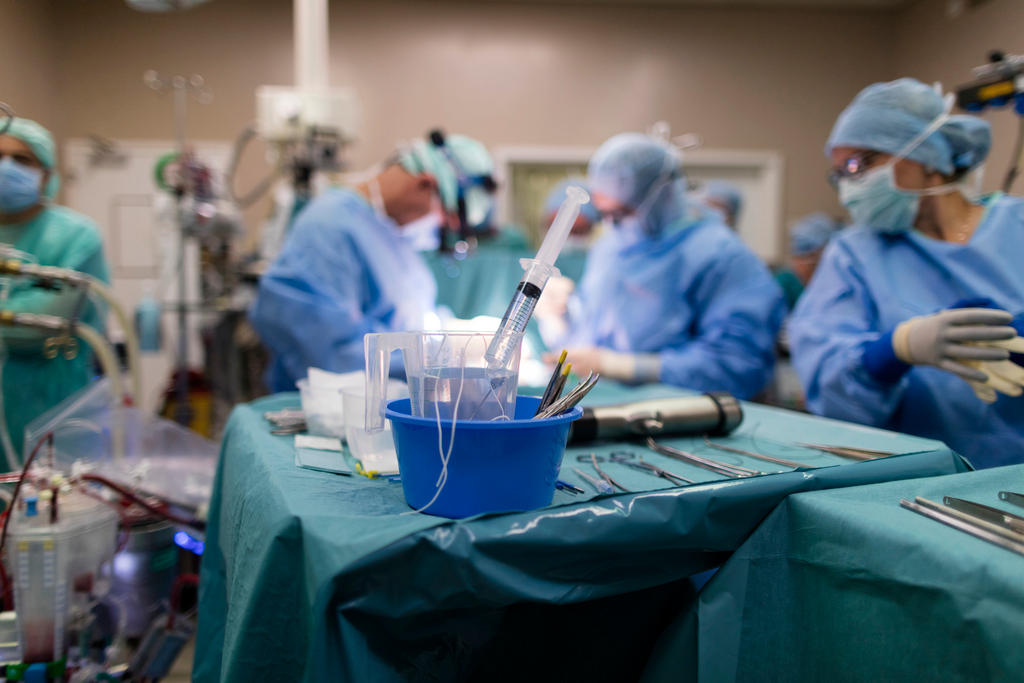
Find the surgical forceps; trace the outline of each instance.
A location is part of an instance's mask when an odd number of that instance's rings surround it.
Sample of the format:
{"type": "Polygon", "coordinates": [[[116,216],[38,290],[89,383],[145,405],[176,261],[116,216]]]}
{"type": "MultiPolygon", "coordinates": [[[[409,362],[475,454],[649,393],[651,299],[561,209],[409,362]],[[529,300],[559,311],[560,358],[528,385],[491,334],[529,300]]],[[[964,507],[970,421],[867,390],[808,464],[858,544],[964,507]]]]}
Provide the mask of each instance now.
{"type": "Polygon", "coordinates": [[[590,462],[596,471],[605,482],[609,485],[619,489],[624,492],[630,492],[630,490],[620,484],[605,472],[601,468],[598,463],[607,461],[603,457],[599,460],[597,455],[593,453],[583,454],[577,456],[577,462],[590,462]]]}
{"type": "Polygon", "coordinates": [[[707,458],[659,443],[652,437],[647,437],[646,442],[649,448],[658,453],[677,460],[709,470],[718,474],[732,478],[739,478],[766,474],[764,472],[736,465],[731,465],[707,458]]]}
{"type": "MultiPolygon", "coordinates": [[[[695,481],[668,471],[644,460],[634,452],[630,451],[615,451],[608,456],[608,460],[635,469],[642,471],[657,477],[665,479],[675,486],[695,483],[695,481]]],[[[597,457],[598,462],[604,462],[603,458],[597,457]]]]}

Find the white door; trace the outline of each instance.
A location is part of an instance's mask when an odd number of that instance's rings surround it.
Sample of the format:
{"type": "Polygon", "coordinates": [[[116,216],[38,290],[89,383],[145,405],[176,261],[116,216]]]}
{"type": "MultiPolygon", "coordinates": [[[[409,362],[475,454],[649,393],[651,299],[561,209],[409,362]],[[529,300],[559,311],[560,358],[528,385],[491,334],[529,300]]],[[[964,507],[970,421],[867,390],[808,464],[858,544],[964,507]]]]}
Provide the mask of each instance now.
{"type": "MultiPolygon", "coordinates": [[[[64,204],[93,218],[99,227],[110,267],[113,293],[130,316],[143,296],[151,292],[166,306],[163,315],[163,349],[158,353],[144,354],[142,362],[142,394],[136,401],[146,411],[155,411],[174,365],[177,346],[177,317],[169,308],[178,302],[179,278],[185,277],[187,303],[199,302],[199,266],[197,245],[190,239],[186,244],[184,263],[177,263],[179,232],[169,211],[170,200],[167,194],[156,187],[153,170],[160,157],[174,149],[173,141],[105,141],[106,153],[100,151],[96,141],[72,138],[64,145],[64,204]]],[[[191,143],[199,159],[214,169],[225,169],[230,153],[230,144],[223,142],[191,143]]],[[[203,360],[199,336],[200,318],[194,313],[188,317],[189,366],[201,366],[203,360]]],[[[115,341],[124,338],[121,329],[111,315],[108,319],[108,332],[115,341]]]]}

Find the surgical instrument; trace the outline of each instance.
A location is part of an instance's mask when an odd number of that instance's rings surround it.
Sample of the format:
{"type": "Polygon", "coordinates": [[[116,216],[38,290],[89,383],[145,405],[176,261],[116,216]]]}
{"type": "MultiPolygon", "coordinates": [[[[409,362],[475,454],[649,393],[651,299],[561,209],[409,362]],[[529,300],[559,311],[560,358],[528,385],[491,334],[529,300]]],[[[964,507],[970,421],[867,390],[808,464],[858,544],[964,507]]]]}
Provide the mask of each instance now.
{"type": "Polygon", "coordinates": [[[955,509],[997,525],[1003,526],[1015,532],[1024,534],[1024,517],[1019,516],[993,507],[960,498],[945,496],[943,500],[944,504],[955,509]]]}
{"type": "Polygon", "coordinates": [[[799,469],[807,466],[798,462],[775,457],[735,448],[712,442],[706,435],[704,441],[706,445],[712,448],[769,462],[785,466],[799,469]]]}
{"type": "Polygon", "coordinates": [[[1000,491],[998,494],[1000,500],[1022,507],[1024,507],[1024,494],[1007,491],[1000,491]]]}
{"type": "Polygon", "coordinates": [[[578,216],[581,206],[589,201],[588,193],[579,186],[570,186],[566,191],[566,195],[534,259],[521,259],[520,264],[525,268],[525,273],[514,294],[485,355],[489,367],[505,367],[513,354],[518,354],[523,335],[544,287],[551,276],[558,273],[555,263],[578,216]]]}
{"type": "Polygon", "coordinates": [[[555,485],[557,490],[564,490],[575,495],[585,493],[585,491],[581,488],[564,481],[560,480],[556,480],[555,485]]]}
{"type": "Polygon", "coordinates": [[[270,434],[279,435],[288,435],[295,434],[306,431],[307,427],[305,415],[302,410],[292,409],[284,409],[277,411],[269,411],[264,413],[263,417],[270,422],[273,427],[270,434]]]}
{"type": "Polygon", "coordinates": [[[944,507],[932,501],[918,496],[914,502],[901,498],[900,505],[905,508],[979,538],[1024,556],[1024,536],[1014,534],[1002,528],[977,519],[951,508],[944,507]],[[1013,539],[1018,535],[1021,540],[1013,539]],[[1008,537],[1003,533],[1012,535],[1008,537]]]}
{"type": "Polygon", "coordinates": [[[766,473],[744,467],[723,463],[659,443],[652,437],[648,436],[646,442],[649,448],[658,453],[711,471],[732,478],[739,478],[760,475],[766,473]]]}
{"type": "Polygon", "coordinates": [[[556,385],[563,366],[567,356],[567,351],[563,349],[556,364],[549,381],[543,393],[535,415],[540,413],[550,403],[552,394],[556,385]]]}
{"type": "Polygon", "coordinates": [[[263,417],[267,420],[273,423],[292,421],[304,421],[305,417],[304,412],[300,409],[284,409],[276,411],[267,411],[263,413],[263,417]]]}
{"type": "Polygon", "coordinates": [[[682,485],[695,483],[695,480],[689,479],[673,473],[646,461],[630,451],[613,452],[610,456],[610,461],[620,464],[642,471],[667,480],[674,485],[678,486],[682,485]]]}
{"type": "Polygon", "coordinates": [[[586,379],[574,388],[570,393],[553,403],[535,417],[545,418],[561,414],[573,409],[579,401],[583,399],[596,384],[600,377],[591,372],[586,379]]]}
{"type": "Polygon", "coordinates": [[[595,470],[606,483],[619,489],[624,492],[629,492],[629,489],[620,484],[600,468],[596,454],[590,452],[589,459],[587,455],[581,455],[577,457],[578,461],[583,462],[585,458],[588,458],[595,470]]]}
{"type": "Polygon", "coordinates": [[[569,440],[570,445],[586,443],[598,440],[618,440],[629,437],[655,435],[726,435],[733,431],[743,421],[743,413],[740,402],[731,395],[724,393],[711,393],[701,395],[654,399],[636,402],[584,408],[583,416],[572,424],[569,440]]]}
{"type": "Polygon", "coordinates": [[[572,362],[567,362],[562,368],[557,379],[547,403],[544,407],[547,408],[556,402],[561,398],[570,373],[572,370],[572,362]]]}
{"type": "Polygon", "coordinates": [[[574,472],[593,486],[598,493],[614,493],[613,487],[603,480],[589,475],[576,468],[572,468],[574,472]]]}
{"type": "Polygon", "coordinates": [[[822,451],[828,453],[841,457],[845,457],[857,460],[870,460],[888,457],[896,454],[892,452],[851,447],[835,446],[805,443],[798,443],[795,445],[805,448],[822,451]]]}

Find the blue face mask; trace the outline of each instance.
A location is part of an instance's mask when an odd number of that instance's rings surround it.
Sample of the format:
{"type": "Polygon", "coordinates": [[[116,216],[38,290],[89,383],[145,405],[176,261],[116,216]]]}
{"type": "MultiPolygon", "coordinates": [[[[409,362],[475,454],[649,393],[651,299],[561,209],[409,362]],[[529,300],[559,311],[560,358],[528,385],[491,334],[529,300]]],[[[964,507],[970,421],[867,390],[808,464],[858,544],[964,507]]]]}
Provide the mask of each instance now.
{"type": "Polygon", "coordinates": [[[622,241],[626,243],[632,243],[657,236],[665,226],[659,224],[654,213],[655,204],[661,197],[664,190],[673,181],[672,174],[666,174],[655,181],[640,204],[627,215],[615,218],[609,216],[607,220],[618,233],[622,241]]]}
{"type": "Polygon", "coordinates": [[[884,166],[867,171],[859,178],[844,178],[840,180],[838,189],[840,202],[850,214],[855,224],[862,225],[886,234],[898,234],[912,229],[921,198],[918,193],[903,191],[896,187],[894,176],[894,163],[886,163],[884,166]]]}
{"type": "Polygon", "coordinates": [[[43,174],[40,170],[21,164],[8,157],[0,160],[0,212],[7,213],[16,213],[30,208],[38,203],[40,199],[40,187],[43,174]]]}

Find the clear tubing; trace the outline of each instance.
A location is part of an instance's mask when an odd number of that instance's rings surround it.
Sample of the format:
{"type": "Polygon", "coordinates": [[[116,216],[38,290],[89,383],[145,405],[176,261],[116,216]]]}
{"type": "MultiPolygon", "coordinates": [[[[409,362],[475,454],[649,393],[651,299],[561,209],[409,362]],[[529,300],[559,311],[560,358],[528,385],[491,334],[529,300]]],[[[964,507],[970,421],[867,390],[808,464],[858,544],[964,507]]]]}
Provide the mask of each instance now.
{"type": "MultiPolygon", "coordinates": [[[[8,469],[12,469],[16,468],[20,460],[11,440],[8,425],[6,420],[4,399],[2,390],[0,390],[0,439],[6,459],[8,469]]],[[[6,349],[0,348],[0,386],[2,386],[2,377],[3,371],[7,358],[6,349]]],[[[2,346],[2,341],[0,341],[0,346],[2,346]]]]}
{"type": "Polygon", "coordinates": [[[103,335],[90,326],[80,323],[75,328],[76,334],[89,344],[94,351],[106,376],[110,378],[112,398],[112,439],[113,457],[116,462],[123,460],[124,450],[124,433],[122,421],[123,389],[122,381],[113,348],[103,335]]]}
{"type": "Polygon", "coordinates": [[[137,405],[141,399],[140,358],[139,340],[134,325],[129,319],[123,307],[115,300],[109,287],[95,278],[89,277],[89,289],[105,302],[114,313],[124,332],[127,355],[127,362],[133,397],[137,405]]]}
{"type": "Polygon", "coordinates": [[[88,289],[109,306],[124,331],[129,375],[131,380],[132,394],[136,401],[141,400],[140,369],[140,352],[137,334],[125,310],[113,296],[109,286],[94,277],[74,270],[26,263],[8,263],[0,265],[4,271],[12,274],[66,282],[72,285],[80,284],[84,282],[88,289]]]}

